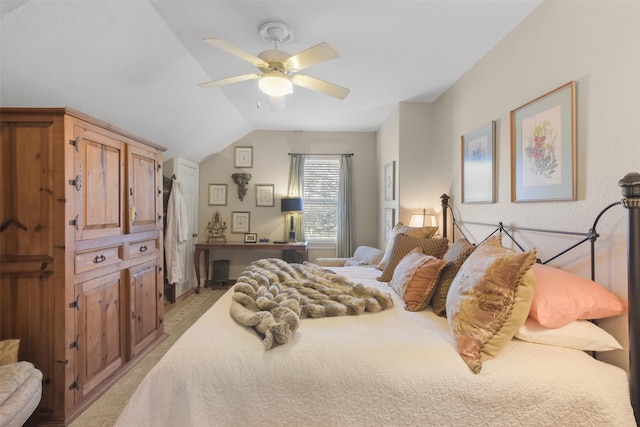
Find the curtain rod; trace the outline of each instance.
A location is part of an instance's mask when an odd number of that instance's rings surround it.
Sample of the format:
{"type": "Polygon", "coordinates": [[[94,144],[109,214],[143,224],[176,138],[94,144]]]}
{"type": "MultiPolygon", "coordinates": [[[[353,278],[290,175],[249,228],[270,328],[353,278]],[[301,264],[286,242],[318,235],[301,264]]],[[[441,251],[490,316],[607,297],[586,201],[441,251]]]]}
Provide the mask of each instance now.
{"type": "Polygon", "coordinates": [[[352,156],[355,154],[351,153],[347,153],[331,154],[326,154],[328,153],[322,154],[302,153],[288,153],[288,155],[302,155],[321,156],[352,156]]]}

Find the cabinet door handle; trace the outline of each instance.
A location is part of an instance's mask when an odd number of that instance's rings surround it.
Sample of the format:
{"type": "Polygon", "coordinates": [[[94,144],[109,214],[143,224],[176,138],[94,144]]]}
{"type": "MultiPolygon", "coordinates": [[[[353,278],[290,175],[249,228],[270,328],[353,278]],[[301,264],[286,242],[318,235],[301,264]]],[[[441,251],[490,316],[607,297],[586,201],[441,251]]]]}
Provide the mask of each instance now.
{"type": "Polygon", "coordinates": [[[69,180],[69,185],[75,186],[75,187],[78,192],[81,190],[82,186],[82,176],[78,174],[74,180],[69,180]]]}
{"type": "Polygon", "coordinates": [[[145,245],[144,245],[139,248],[139,252],[146,252],[148,249],[149,248],[145,245]]]}
{"type": "Polygon", "coordinates": [[[94,263],[101,263],[105,261],[107,256],[101,255],[94,257],[94,263]]]}

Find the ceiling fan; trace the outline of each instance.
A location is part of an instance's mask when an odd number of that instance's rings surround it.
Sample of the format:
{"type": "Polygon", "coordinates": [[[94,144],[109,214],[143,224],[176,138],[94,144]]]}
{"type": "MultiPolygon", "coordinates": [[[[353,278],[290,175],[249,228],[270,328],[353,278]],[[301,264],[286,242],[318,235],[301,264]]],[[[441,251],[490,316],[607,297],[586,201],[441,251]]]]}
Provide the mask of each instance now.
{"type": "Polygon", "coordinates": [[[298,72],[318,63],[338,57],[338,52],[327,43],[323,42],[298,53],[291,55],[278,49],[278,44],[283,44],[291,39],[291,32],[285,24],[278,22],[267,22],[261,26],[259,30],[262,37],[266,40],[274,43],[274,49],[262,52],[255,56],[240,49],[218,38],[204,38],[204,42],[219,48],[255,65],[262,72],[239,75],[199,84],[204,88],[216,87],[248,80],[259,79],[258,83],[260,90],[271,97],[282,97],[293,92],[293,85],[320,92],[338,99],[343,99],[350,93],[349,89],[307,75],[299,74],[298,72]]]}

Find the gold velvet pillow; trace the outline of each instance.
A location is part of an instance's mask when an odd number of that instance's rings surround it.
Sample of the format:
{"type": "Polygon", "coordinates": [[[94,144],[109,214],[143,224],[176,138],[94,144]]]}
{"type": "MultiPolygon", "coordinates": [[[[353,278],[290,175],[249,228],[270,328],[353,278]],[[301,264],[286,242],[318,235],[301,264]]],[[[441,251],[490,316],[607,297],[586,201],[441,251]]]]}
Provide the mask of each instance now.
{"type": "Polygon", "coordinates": [[[536,249],[526,252],[515,252],[502,247],[500,238],[491,238],[481,245],[466,259],[452,283],[447,297],[446,306],[447,317],[459,354],[474,373],[480,373],[482,366],[482,361],[495,357],[513,337],[526,320],[535,290],[535,276],[530,269],[536,259],[536,249]]]}
{"type": "Polygon", "coordinates": [[[434,312],[439,316],[446,317],[446,300],[449,289],[458,271],[464,262],[476,247],[470,243],[465,239],[459,239],[451,245],[443,257],[443,259],[450,262],[442,272],[432,299],[432,304],[434,312]]]}
{"type": "Polygon", "coordinates": [[[421,247],[425,255],[429,255],[438,258],[442,258],[448,244],[448,240],[441,238],[428,238],[430,239],[417,238],[402,234],[400,234],[395,237],[393,245],[390,252],[389,260],[381,275],[377,280],[387,282],[391,280],[395,269],[399,262],[412,250],[417,247],[421,247]]]}
{"type": "Polygon", "coordinates": [[[392,279],[389,284],[405,303],[405,308],[409,311],[419,311],[424,309],[430,302],[438,279],[443,269],[447,265],[447,261],[423,254],[422,249],[418,247],[411,251],[401,260],[394,271],[392,279]]]}
{"type": "Polygon", "coordinates": [[[430,238],[438,231],[438,227],[434,226],[414,227],[405,226],[402,222],[398,222],[391,231],[391,235],[387,244],[383,259],[378,263],[377,268],[380,270],[384,270],[390,259],[392,254],[391,250],[395,242],[395,237],[400,234],[404,234],[412,237],[421,238],[430,238]]]}
{"type": "Polygon", "coordinates": [[[18,356],[20,340],[18,339],[9,339],[0,341],[0,366],[5,365],[10,363],[14,363],[18,361],[18,356]]]}

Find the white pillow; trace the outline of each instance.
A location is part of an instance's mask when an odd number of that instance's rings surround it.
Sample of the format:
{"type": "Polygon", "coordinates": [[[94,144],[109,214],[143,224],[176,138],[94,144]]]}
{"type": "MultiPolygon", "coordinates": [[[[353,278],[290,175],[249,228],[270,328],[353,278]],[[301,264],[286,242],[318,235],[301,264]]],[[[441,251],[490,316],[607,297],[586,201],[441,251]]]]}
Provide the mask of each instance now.
{"type": "Polygon", "coordinates": [[[559,328],[550,329],[543,327],[533,319],[528,318],[525,323],[516,333],[515,337],[524,341],[567,347],[585,351],[607,351],[623,348],[616,339],[608,333],[590,321],[584,320],[577,320],[559,328]]]}

